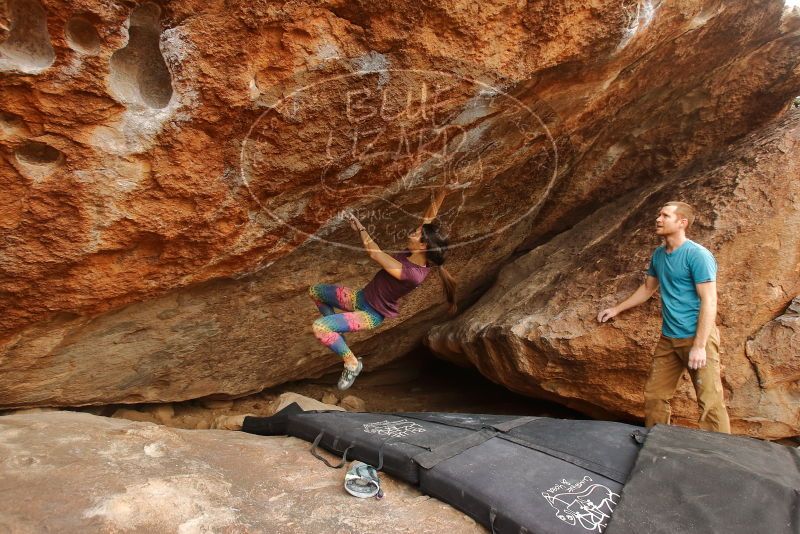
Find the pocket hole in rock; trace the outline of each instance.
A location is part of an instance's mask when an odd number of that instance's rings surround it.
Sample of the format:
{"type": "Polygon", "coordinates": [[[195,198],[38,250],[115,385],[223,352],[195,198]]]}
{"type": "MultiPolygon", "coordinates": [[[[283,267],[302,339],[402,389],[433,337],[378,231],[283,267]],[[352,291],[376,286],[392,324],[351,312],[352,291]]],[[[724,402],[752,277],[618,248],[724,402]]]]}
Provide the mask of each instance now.
{"type": "Polygon", "coordinates": [[[54,167],[62,163],[64,159],[63,153],[48,144],[36,141],[29,141],[21,146],[15,151],[15,155],[18,162],[24,165],[28,165],[44,167],[54,167]]]}
{"type": "Polygon", "coordinates": [[[113,92],[122,100],[129,103],[136,103],[159,109],[167,106],[172,96],[171,76],[159,47],[161,9],[153,3],[145,3],[134,9],[129,20],[129,40],[127,45],[113,54],[110,63],[110,85],[113,92]]]}
{"type": "Polygon", "coordinates": [[[39,0],[6,0],[6,7],[10,22],[10,30],[7,38],[0,46],[0,70],[16,70],[29,74],[35,74],[40,72],[51,65],[55,59],[55,54],[51,44],[47,26],[46,12],[39,0]]]}
{"type": "Polygon", "coordinates": [[[101,41],[97,31],[92,23],[84,17],[77,16],[71,18],[66,25],[65,30],[65,34],[68,45],[74,50],[87,54],[95,54],[101,49],[101,41]]]}
{"type": "Polygon", "coordinates": [[[0,111],[0,139],[10,139],[14,137],[25,135],[28,133],[27,128],[23,120],[19,116],[12,113],[4,112],[0,111]]]}

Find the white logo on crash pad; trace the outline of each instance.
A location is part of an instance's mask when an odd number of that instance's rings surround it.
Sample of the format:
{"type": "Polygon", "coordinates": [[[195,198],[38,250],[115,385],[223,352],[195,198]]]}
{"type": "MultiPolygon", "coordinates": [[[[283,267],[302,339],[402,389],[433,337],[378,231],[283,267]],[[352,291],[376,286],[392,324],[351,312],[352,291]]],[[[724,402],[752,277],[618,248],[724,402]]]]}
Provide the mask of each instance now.
{"type": "Polygon", "coordinates": [[[601,533],[606,526],[615,506],[618,502],[619,496],[604,485],[597,483],[592,483],[592,477],[586,476],[581,481],[573,483],[565,479],[541,494],[556,511],[557,518],[573,526],[580,526],[587,530],[601,533]]]}
{"type": "Polygon", "coordinates": [[[414,422],[406,420],[387,421],[363,424],[365,433],[374,433],[382,436],[395,437],[404,437],[416,433],[424,432],[425,428],[414,422]]]}

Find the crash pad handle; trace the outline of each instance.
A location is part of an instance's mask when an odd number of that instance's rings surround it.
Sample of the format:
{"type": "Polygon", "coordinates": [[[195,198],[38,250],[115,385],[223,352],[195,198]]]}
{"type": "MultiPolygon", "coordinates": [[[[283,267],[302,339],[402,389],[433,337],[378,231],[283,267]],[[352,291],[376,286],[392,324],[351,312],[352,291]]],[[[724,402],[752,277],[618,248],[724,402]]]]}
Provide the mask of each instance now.
{"type": "Polygon", "coordinates": [[[317,452],[317,448],[324,434],[324,431],[321,431],[315,439],[311,447],[310,451],[312,455],[323,462],[329,467],[337,469],[343,467],[347,462],[347,455],[350,449],[354,447],[354,443],[352,443],[345,449],[343,453],[342,460],[336,465],[331,464],[327,459],[322,456],[317,452]]]}
{"type": "Polygon", "coordinates": [[[383,467],[384,463],[384,449],[389,442],[398,443],[403,443],[402,441],[398,441],[396,437],[390,437],[383,441],[382,441],[378,449],[378,464],[375,471],[381,471],[383,467]]]}

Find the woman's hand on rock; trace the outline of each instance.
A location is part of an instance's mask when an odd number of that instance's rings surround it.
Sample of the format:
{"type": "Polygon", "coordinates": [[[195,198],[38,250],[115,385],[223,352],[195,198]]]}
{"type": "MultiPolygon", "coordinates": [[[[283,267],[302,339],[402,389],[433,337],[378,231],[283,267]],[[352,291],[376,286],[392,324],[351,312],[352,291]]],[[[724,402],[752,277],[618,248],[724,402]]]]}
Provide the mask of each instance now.
{"type": "Polygon", "coordinates": [[[352,229],[360,232],[364,227],[357,218],[352,212],[347,212],[346,216],[350,223],[352,229]]]}

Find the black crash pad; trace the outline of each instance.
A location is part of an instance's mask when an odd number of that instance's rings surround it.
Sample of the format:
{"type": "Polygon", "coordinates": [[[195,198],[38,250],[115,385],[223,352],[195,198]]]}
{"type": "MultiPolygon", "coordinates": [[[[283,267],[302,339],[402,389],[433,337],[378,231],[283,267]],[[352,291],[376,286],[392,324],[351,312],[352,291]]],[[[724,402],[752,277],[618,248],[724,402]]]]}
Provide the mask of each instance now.
{"type": "Polygon", "coordinates": [[[800,453],[797,449],[749,438],[677,427],[659,425],[651,429],[623,491],[621,499],[605,534],[675,534],[713,533],[736,534],[800,534],[800,453]]]}

